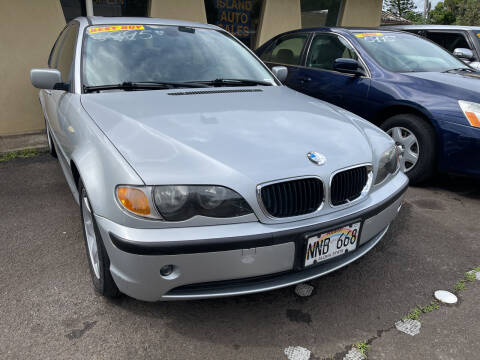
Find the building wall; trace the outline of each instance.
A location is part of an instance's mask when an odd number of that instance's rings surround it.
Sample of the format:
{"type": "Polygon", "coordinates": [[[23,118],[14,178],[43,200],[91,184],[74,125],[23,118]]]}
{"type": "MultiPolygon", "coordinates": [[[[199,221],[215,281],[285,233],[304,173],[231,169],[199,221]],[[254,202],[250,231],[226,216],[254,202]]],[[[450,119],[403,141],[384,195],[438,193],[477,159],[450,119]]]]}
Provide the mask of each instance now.
{"type": "Polygon", "coordinates": [[[273,37],[283,32],[295,29],[301,28],[301,17],[300,0],[264,0],[258,32],[257,41],[257,47],[261,45],[273,37]]]}
{"type": "Polygon", "coordinates": [[[343,11],[340,21],[340,26],[376,27],[380,25],[381,20],[382,0],[345,0],[343,11]]]}
{"type": "Polygon", "coordinates": [[[207,21],[204,0],[151,0],[150,17],[163,18],[168,18],[191,21],[206,23],[207,21]]]}
{"type": "Polygon", "coordinates": [[[29,75],[30,69],[36,67],[46,67],[50,50],[59,33],[65,25],[63,13],[59,0],[43,0],[39,1],[27,0],[18,0],[12,1],[0,0],[0,83],[2,87],[0,94],[0,135],[22,133],[42,130],[45,124],[38,99],[38,90],[30,84],[29,75]]]}

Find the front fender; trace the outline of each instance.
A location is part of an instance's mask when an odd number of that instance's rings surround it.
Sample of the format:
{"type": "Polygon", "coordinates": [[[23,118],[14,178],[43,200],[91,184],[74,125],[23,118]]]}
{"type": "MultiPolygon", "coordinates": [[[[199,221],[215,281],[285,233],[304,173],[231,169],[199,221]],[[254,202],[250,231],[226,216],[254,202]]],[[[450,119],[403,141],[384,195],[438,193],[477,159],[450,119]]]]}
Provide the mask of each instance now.
{"type": "Polygon", "coordinates": [[[144,182],[118,151],[112,143],[89,116],[79,102],[73,101],[76,111],[70,111],[66,126],[69,130],[67,136],[68,148],[71,152],[68,160],[70,169],[70,173],[75,183],[81,178],[87,192],[92,207],[95,214],[119,223],[124,223],[127,216],[117,203],[115,197],[115,187],[120,184],[144,185],[144,182]]]}

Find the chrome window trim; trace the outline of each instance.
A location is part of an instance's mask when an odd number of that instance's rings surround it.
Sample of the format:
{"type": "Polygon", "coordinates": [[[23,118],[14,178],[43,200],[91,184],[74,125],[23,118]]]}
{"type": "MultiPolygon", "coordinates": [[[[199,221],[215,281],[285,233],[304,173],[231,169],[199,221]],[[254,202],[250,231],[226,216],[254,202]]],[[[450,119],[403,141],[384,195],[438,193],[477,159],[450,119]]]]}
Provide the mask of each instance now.
{"type": "Polygon", "coordinates": [[[326,184],[324,180],[320,177],[316,175],[305,175],[307,176],[302,176],[286,178],[271,181],[262,183],[257,186],[256,193],[257,201],[263,213],[268,219],[278,221],[288,220],[289,221],[293,221],[306,219],[317,216],[319,212],[323,209],[326,202],[327,193],[326,184]],[[285,217],[275,217],[270,214],[266,209],[263,203],[261,195],[261,191],[263,187],[274,184],[292,181],[304,179],[313,179],[311,178],[317,179],[322,182],[323,192],[323,198],[321,203],[319,207],[314,211],[310,213],[302,215],[297,216],[285,217]]]}
{"type": "Polygon", "coordinates": [[[335,209],[339,209],[346,208],[352,205],[357,203],[366,197],[370,192],[373,186],[374,176],[373,166],[372,163],[362,163],[364,164],[359,164],[336,170],[331,174],[329,182],[329,194],[328,198],[330,207],[335,209]],[[367,182],[361,192],[360,196],[351,201],[347,201],[347,203],[339,205],[333,205],[331,201],[331,193],[332,183],[334,176],[341,172],[356,168],[360,168],[361,167],[367,167],[367,182]]]}

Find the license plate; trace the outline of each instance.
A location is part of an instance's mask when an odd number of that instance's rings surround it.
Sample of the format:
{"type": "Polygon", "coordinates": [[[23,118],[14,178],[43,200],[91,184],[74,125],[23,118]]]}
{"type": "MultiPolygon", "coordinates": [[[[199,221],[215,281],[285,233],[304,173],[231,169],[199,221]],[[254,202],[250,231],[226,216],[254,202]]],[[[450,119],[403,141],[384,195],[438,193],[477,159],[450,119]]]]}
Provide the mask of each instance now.
{"type": "Polygon", "coordinates": [[[304,266],[307,267],[323,261],[331,259],[344,254],[347,252],[355,250],[357,246],[361,222],[358,222],[353,224],[349,225],[330,231],[308,237],[304,266]]]}

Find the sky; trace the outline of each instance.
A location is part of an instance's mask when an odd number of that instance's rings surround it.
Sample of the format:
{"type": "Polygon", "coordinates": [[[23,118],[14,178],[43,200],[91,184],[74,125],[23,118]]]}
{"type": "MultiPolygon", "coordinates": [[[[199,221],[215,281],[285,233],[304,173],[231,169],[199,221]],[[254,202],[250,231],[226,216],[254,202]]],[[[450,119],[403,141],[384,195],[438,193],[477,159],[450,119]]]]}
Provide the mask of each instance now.
{"type": "MultiPolygon", "coordinates": [[[[423,11],[424,7],[424,0],[414,0],[417,6],[420,11],[423,11]]],[[[441,1],[442,0],[431,0],[431,8],[433,9],[436,5],[437,3],[441,1]]]]}

